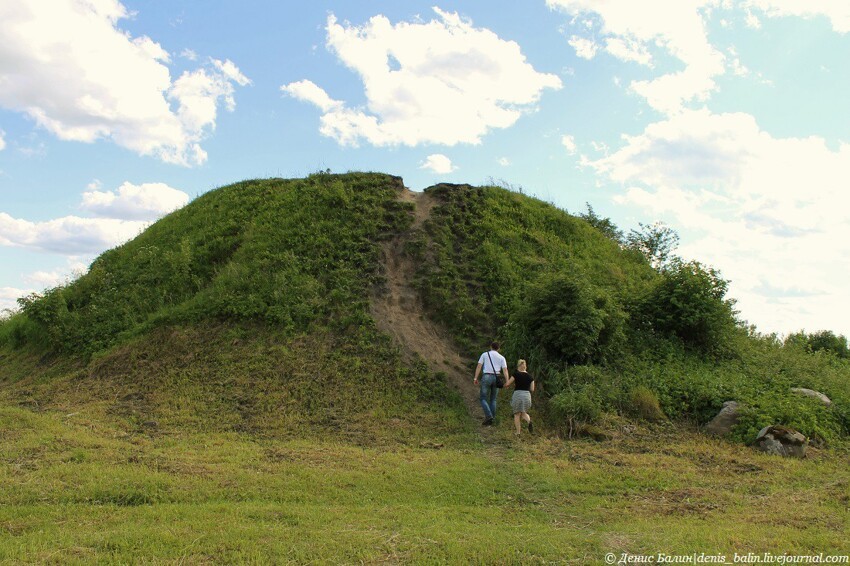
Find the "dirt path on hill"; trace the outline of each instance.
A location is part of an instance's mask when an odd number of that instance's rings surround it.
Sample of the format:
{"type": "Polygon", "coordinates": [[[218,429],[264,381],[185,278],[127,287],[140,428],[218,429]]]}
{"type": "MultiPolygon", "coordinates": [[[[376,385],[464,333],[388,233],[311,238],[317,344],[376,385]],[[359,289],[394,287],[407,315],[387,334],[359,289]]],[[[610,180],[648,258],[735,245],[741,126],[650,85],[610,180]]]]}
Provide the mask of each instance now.
{"type": "Polygon", "coordinates": [[[405,188],[398,198],[415,205],[415,221],[408,231],[399,235],[384,245],[384,263],[386,270],[386,287],[377,291],[372,298],[371,313],[379,329],[394,337],[407,352],[417,354],[428,363],[433,372],[442,371],[447,375],[448,381],[462,396],[471,417],[478,421],[484,416],[478,398],[478,388],[472,383],[473,371],[470,367],[471,360],[463,360],[457,350],[441,329],[427,318],[413,282],[417,266],[412,259],[404,254],[405,243],[420,230],[436,203],[433,198],[423,193],[417,193],[405,188]]]}

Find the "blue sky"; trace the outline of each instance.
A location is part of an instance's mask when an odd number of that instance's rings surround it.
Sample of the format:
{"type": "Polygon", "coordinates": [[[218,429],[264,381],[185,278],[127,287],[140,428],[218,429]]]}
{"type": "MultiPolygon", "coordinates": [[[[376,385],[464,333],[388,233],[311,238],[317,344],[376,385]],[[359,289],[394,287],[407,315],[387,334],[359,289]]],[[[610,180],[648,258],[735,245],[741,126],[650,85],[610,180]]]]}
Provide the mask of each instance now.
{"type": "Polygon", "coordinates": [[[0,309],[13,307],[18,296],[59,284],[84,271],[97,254],[138,234],[148,223],[208,190],[248,178],[299,177],[320,170],[361,170],[397,173],[415,191],[439,182],[506,182],[577,214],[588,203],[626,230],[661,220],[681,233],[680,255],[720,268],[744,318],[764,333],[829,329],[850,335],[850,309],[845,280],[850,251],[850,113],[846,99],[850,88],[850,5],[842,0],[576,0],[408,2],[244,2],[73,0],[26,2],[0,0],[0,309]]]}

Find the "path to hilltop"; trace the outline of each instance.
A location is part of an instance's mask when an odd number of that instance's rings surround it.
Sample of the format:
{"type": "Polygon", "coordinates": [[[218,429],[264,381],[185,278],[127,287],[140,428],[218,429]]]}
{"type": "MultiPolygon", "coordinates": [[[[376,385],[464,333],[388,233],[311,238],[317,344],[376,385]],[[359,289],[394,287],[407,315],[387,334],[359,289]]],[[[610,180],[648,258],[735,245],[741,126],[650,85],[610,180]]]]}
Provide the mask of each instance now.
{"type": "Polygon", "coordinates": [[[372,298],[371,313],[379,328],[395,338],[404,349],[418,355],[428,363],[432,371],[442,371],[447,375],[448,381],[462,396],[471,417],[478,421],[482,413],[478,397],[478,389],[472,382],[473,372],[443,331],[428,318],[413,283],[417,265],[404,253],[405,243],[422,228],[435,204],[435,199],[424,193],[417,193],[404,188],[399,196],[400,200],[415,204],[415,219],[410,229],[396,237],[384,245],[384,263],[386,270],[386,288],[379,290],[372,298]]]}

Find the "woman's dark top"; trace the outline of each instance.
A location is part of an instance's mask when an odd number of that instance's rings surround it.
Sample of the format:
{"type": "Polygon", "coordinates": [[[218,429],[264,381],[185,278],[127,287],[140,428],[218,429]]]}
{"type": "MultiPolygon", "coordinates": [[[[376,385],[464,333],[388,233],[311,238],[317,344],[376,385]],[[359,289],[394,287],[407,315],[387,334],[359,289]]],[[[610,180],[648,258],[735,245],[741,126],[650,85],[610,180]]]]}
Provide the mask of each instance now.
{"type": "Polygon", "coordinates": [[[515,385],[515,390],[520,391],[530,391],[530,387],[532,382],[534,381],[532,377],[526,372],[517,371],[514,375],[515,385]]]}

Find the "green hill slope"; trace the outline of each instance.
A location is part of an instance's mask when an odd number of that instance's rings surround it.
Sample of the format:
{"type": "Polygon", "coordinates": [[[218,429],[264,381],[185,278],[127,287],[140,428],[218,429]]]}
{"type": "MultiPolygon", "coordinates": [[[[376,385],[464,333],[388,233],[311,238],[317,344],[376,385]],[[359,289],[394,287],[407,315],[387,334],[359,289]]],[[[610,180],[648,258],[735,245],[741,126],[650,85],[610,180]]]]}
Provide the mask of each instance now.
{"type": "Polygon", "coordinates": [[[399,348],[377,330],[367,311],[371,289],[381,279],[380,243],[411,224],[410,208],[397,200],[402,180],[386,175],[352,174],[343,176],[317,175],[306,179],[249,181],[214,190],[160,221],[133,240],[98,257],[88,273],[69,285],[26,300],[21,313],[0,326],[0,382],[8,399],[73,410],[83,404],[101,406],[103,413],[129,419],[134,426],[153,421],[162,428],[196,427],[280,434],[330,434],[359,440],[464,431],[467,423],[458,396],[444,386],[440,388],[424,364],[404,359],[399,348]]]}
{"type": "Polygon", "coordinates": [[[151,227],[129,243],[102,254],[85,275],[70,284],[24,300],[22,313],[0,324],[0,384],[7,400],[70,410],[84,404],[137,427],[222,429],[270,435],[328,434],[359,441],[463,436],[472,429],[458,389],[474,412],[474,392],[468,391],[469,362],[493,337],[503,341],[508,359],[526,358],[542,386],[539,408],[552,430],[573,433],[577,423],[596,421],[612,413],[643,419],[686,419],[702,425],[730,398],[746,405],[736,436],[745,441],[764,425],[784,423],[822,441],[835,441],[848,433],[850,398],[847,361],[825,351],[813,354],[799,341],[786,343],[754,335],[737,322],[721,276],[697,263],[674,262],[655,270],[644,256],[585,221],[538,200],[495,187],[436,185],[412,200],[399,178],[380,174],[353,173],[344,175],[317,174],[304,179],[247,181],[209,192],[151,227]],[[416,336],[397,336],[373,304],[388,293],[413,293],[397,313],[428,321],[441,346],[458,351],[460,362],[448,363],[410,345],[416,336]],[[835,401],[831,409],[791,392],[791,387],[809,387],[826,393],[835,401]],[[394,255],[415,268],[393,272],[394,255]]]}

